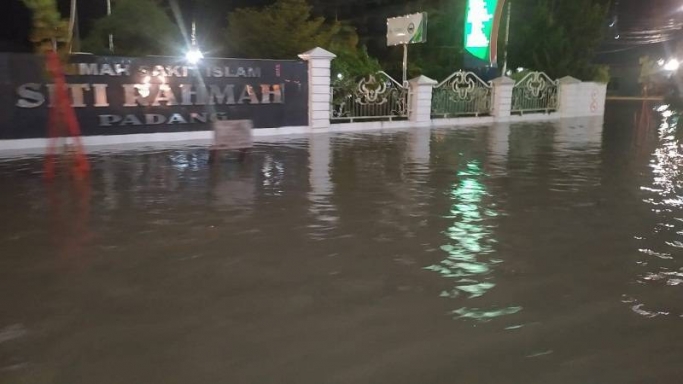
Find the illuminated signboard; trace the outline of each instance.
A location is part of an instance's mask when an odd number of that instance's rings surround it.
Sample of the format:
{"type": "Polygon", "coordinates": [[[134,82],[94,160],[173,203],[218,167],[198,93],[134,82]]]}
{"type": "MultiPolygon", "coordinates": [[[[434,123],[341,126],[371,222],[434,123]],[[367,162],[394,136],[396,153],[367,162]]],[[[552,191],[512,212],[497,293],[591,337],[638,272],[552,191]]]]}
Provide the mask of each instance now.
{"type": "Polygon", "coordinates": [[[465,25],[465,50],[478,59],[488,62],[495,62],[496,58],[496,45],[497,33],[502,5],[505,0],[468,0],[466,12],[465,25]]]}
{"type": "MultiPolygon", "coordinates": [[[[197,131],[210,131],[219,120],[252,120],[255,128],[270,128],[286,126],[299,126],[308,124],[308,71],[306,62],[207,58],[195,65],[187,64],[184,58],[162,57],[126,57],[74,55],[66,67],[68,90],[84,136],[197,131]]],[[[54,85],[44,79],[44,62],[40,56],[0,53],[0,139],[20,139],[45,137],[49,111],[52,101],[54,85]]]]}

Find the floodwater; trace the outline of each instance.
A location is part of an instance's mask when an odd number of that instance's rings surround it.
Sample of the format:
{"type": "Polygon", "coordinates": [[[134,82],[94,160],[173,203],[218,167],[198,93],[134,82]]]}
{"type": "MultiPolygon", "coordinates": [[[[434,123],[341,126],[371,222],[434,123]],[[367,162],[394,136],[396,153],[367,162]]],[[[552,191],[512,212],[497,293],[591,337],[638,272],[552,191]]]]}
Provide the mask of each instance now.
{"type": "Polygon", "coordinates": [[[78,182],[63,177],[48,185],[41,178],[41,157],[0,158],[0,383],[112,384],[117,383],[369,383],[620,383],[671,383],[683,381],[683,153],[674,116],[665,124],[655,117],[647,124],[624,105],[610,107],[604,132],[601,121],[586,120],[383,133],[328,134],[259,143],[243,162],[228,154],[209,167],[207,146],[102,151],[90,154],[93,170],[89,180],[78,182]]]}

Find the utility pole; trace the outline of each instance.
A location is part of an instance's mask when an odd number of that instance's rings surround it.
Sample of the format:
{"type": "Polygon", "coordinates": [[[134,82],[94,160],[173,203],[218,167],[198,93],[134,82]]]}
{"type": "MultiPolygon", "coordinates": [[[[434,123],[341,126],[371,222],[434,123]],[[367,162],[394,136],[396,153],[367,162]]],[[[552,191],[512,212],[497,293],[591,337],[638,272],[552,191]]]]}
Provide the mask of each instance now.
{"type": "Polygon", "coordinates": [[[404,87],[408,87],[407,71],[408,69],[408,44],[403,44],[403,51],[402,72],[402,84],[404,87]]]}
{"type": "MultiPolygon", "coordinates": [[[[114,44],[113,35],[111,32],[108,37],[109,39],[109,49],[112,54],[114,51],[114,44]]],[[[107,15],[108,17],[111,16],[111,0],[107,0],[107,15]]]]}
{"type": "Polygon", "coordinates": [[[77,0],[71,0],[70,13],[69,23],[68,30],[68,45],[69,53],[72,53],[73,47],[74,36],[74,32],[77,28],[77,0]]]}
{"type": "Polygon", "coordinates": [[[191,26],[191,45],[193,48],[197,46],[196,35],[196,24],[194,20],[193,19],[191,26]]]}
{"type": "Polygon", "coordinates": [[[505,40],[504,63],[503,62],[502,76],[506,76],[508,63],[508,49],[510,30],[511,16],[511,12],[512,0],[508,0],[507,10],[505,40]]]}

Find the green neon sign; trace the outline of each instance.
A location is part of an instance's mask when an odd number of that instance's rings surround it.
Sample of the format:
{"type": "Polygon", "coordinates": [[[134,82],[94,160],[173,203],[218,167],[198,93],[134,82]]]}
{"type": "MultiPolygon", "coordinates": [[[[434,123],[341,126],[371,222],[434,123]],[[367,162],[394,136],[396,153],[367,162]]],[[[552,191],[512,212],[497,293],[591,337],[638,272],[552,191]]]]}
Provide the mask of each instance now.
{"type": "Polygon", "coordinates": [[[497,38],[492,36],[492,32],[494,28],[496,12],[499,0],[468,0],[465,21],[465,50],[475,57],[487,62],[491,60],[491,51],[492,39],[497,38]]]}

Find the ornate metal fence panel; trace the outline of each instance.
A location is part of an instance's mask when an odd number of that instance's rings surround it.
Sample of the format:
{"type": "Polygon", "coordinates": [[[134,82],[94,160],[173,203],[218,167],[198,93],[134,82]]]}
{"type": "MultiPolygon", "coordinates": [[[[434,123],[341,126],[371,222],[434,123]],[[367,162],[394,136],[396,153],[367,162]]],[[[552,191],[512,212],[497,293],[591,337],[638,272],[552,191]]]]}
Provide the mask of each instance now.
{"type": "Polygon", "coordinates": [[[331,122],[348,122],[368,120],[396,120],[408,118],[409,112],[409,88],[402,85],[384,72],[380,72],[364,77],[358,81],[340,82],[332,86],[331,122]]]}
{"type": "Polygon", "coordinates": [[[459,71],[454,73],[441,83],[434,87],[432,98],[432,118],[441,118],[461,116],[478,116],[490,114],[492,101],[492,86],[485,82],[472,72],[459,71]]]}
{"type": "Polygon", "coordinates": [[[548,113],[558,110],[559,98],[558,94],[559,86],[559,81],[550,79],[545,73],[539,72],[531,72],[514,85],[512,97],[512,113],[517,113],[521,114],[528,113],[548,113]]]}

